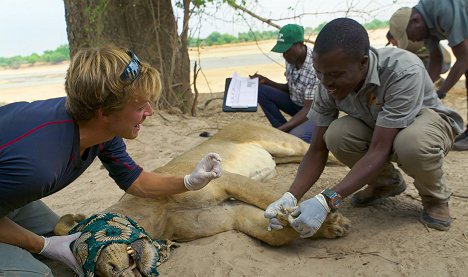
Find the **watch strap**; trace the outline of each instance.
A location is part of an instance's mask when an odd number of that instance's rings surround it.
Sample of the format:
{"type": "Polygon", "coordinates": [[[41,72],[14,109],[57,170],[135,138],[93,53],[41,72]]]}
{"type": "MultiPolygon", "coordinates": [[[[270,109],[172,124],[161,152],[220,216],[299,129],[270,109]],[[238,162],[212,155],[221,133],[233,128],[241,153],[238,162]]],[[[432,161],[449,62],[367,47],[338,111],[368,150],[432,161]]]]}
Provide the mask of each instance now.
{"type": "Polygon", "coordinates": [[[327,201],[327,203],[331,210],[334,211],[342,204],[342,197],[335,191],[329,188],[325,188],[321,193],[325,198],[327,201]]]}

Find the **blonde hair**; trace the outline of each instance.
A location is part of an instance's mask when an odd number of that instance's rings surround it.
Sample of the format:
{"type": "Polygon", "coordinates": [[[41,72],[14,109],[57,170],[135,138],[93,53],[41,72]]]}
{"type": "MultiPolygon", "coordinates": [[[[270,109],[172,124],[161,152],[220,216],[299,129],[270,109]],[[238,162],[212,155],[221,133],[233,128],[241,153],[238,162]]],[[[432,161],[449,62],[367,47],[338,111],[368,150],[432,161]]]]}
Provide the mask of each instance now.
{"type": "Polygon", "coordinates": [[[77,122],[88,121],[96,116],[96,111],[101,108],[104,112],[111,113],[121,110],[128,101],[142,97],[146,97],[152,101],[157,101],[160,95],[161,83],[158,71],[147,63],[141,62],[141,70],[135,81],[122,81],[120,77],[122,73],[131,61],[131,58],[125,49],[111,46],[105,46],[103,47],[80,49],[73,57],[66,75],[65,88],[67,95],[66,106],[67,110],[77,122]]]}

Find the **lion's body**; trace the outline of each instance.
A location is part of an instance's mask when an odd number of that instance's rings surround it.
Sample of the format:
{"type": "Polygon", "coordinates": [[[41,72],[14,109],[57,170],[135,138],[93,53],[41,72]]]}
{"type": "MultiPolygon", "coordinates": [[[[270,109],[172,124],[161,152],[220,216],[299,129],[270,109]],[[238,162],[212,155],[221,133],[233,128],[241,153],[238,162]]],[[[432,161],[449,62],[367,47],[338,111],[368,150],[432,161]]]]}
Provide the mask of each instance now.
{"type": "MultiPolygon", "coordinates": [[[[277,231],[267,231],[268,220],[264,218],[263,213],[267,205],[278,199],[283,192],[270,191],[260,182],[276,174],[275,163],[300,162],[308,148],[308,144],[293,136],[268,126],[253,122],[235,122],[225,127],[210,139],[177,157],[154,171],[161,174],[182,176],[191,172],[202,157],[209,152],[216,152],[222,157],[222,177],[212,181],[203,189],[155,199],[141,198],[126,194],[116,203],[108,208],[105,212],[116,212],[130,217],[146,230],[153,238],[180,241],[187,241],[209,236],[229,230],[237,230],[274,246],[284,245],[300,236],[289,226],[277,231]]],[[[347,233],[350,221],[338,213],[331,213],[314,237],[334,238],[343,236],[347,233]]],[[[96,266],[103,276],[107,276],[108,268],[115,267],[116,261],[104,261],[100,258],[96,266]]],[[[102,250],[112,252],[113,257],[120,255],[117,246],[102,250]]],[[[67,232],[65,224],[59,228],[58,233],[67,232]]],[[[119,268],[130,268],[127,261],[119,268]]],[[[126,260],[127,253],[122,253],[121,259],[126,260]]]]}
{"type": "MultiPolygon", "coordinates": [[[[267,221],[263,216],[263,212],[267,205],[279,198],[282,193],[265,190],[260,181],[274,176],[276,163],[291,162],[300,162],[308,148],[308,144],[295,137],[268,126],[253,122],[236,122],[227,126],[205,142],[175,158],[166,165],[155,170],[158,173],[172,175],[182,175],[190,173],[201,158],[208,152],[218,152],[222,158],[223,175],[209,184],[201,190],[155,199],[145,199],[126,195],[118,202],[107,209],[107,211],[122,213],[132,218],[145,228],[149,234],[156,238],[186,241],[208,236],[229,230],[237,230],[272,245],[281,245],[297,238],[298,234],[290,228],[285,228],[280,231],[267,231],[267,221]]],[[[324,237],[335,237],[343,235],[345,231],[340,224],[347,220],[335,215],[336,227],[332,221],[332,229],[324,228],[316,235],[324,237]]]]}

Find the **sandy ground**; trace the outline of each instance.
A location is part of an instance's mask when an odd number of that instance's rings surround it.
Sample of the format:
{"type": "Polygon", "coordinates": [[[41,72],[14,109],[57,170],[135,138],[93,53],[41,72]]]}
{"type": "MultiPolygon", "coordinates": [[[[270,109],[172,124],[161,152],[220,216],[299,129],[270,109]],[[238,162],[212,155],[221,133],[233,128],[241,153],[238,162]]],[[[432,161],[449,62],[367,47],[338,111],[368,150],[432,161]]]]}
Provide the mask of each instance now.
{"type": "MultiPolygon", "coordinates": [[[[161,276],[188,277],[215,276],[422,276],[467,276],[468,268],[468,188],[466,184],[468,157],[467,152],[449,152],[444,166],[446,170],[448,183],[454,194],[450,203],[452,215],[454,219],[452,228],[447,232],[441,232],[426,228],[417,221],[422,205],[410,177],[405,175],[408,185],[406,192],[377,206],[365,208],[352,208],[347,198],[341,211],[344,215],[351,219],[353,224],[350,234],[346,237],[334,240],[298,240],[286,246],[277,248],[270,247],[239,232],[231,231],[181,244],[168,261],[159,267],[161,276]]],[[[206,140],[198,135],[203,131],[214,133],[233,120],[244,119],[259,121],[268,124],[261,110],[255,113],[223,113],[221,109],[222,101],[218,93],[204,93],[198,104],[198,117],[193,117],[160,111],[144,122],[140,135],[137,139],[128,141],[128,152],[144,169],[151,170],[165,164],[174,157],[206,140]]],[[[46,203],[59,214],[82,212],[89,214],[101,211],[119,199],[123,193],[113,182],[97,160],[85,173],[65,189],[44,199],[46,203]]],[[[283,192],[289,187],[295,175],[298,164],[278,165],[277,176],[264,183],[265,189],[283,192]]],[[[318,183],[304,198],[312,197],[320,189],[337,183],[348,171],[346,167],[335,166],[326,168],[318,183]]],[[[458,111],[466,119],[466,102],[464,85],[460,83],[448,95],[444,102],[458,111]]],[[[281,81],[282,75],[281,67],[273,66],[238,68],[240,74],[258,71],[281,81]]],[[[225,78],[231,74],[232,68],[222,72],[217,69],[218,79],[213,77],[214,72],[205,72],[213,92],[222,90],[225,78]]],[[[73,276],[70,270],[51,262],[56,276],[73,276]]]]}

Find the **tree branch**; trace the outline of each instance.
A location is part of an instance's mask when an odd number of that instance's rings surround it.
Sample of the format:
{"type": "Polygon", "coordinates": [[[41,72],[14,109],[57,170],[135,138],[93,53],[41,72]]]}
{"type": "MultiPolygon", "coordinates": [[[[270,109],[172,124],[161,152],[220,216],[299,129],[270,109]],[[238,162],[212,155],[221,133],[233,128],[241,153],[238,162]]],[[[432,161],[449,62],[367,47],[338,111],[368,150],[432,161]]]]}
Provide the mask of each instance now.
{"type": "MultiPolygon", "coordinates": [[[[281,29],[281,26],[277,24],[273,23],[272,19],[268,19],[260,16],[256,14],[242,6],[241,6],[234,2],[236,1],[227,1],[227,4],[237,10],[241,10],[241,11],[246,13],[252,17],[257,19],[269,25],[278,29],[281,29]]],[[[309,43],[314,44],[314,41],[306,38],[304,41],[309,43]]]]}
{"type": "Polygon", "coordinates": [[[265,23],[278,29],[282,28],[278,25],[272,22],[271,19],[267,19],[260,16],[243,7],[239,5],[233,1],[227,1],[228,5],[232,7],[237,10],[240,10],[261,21],[265,23]]]}
{"type": "Polygon", "coordinates": [[[200,69],[197,68],[197,63],[195,60],[193,70],[193,80],[194,96],[193,103],[192,101],[191,114],[192,116],[196,116],[196,109],[199,93],[196,84],[197,77],[200,70],[200,69]]]}

